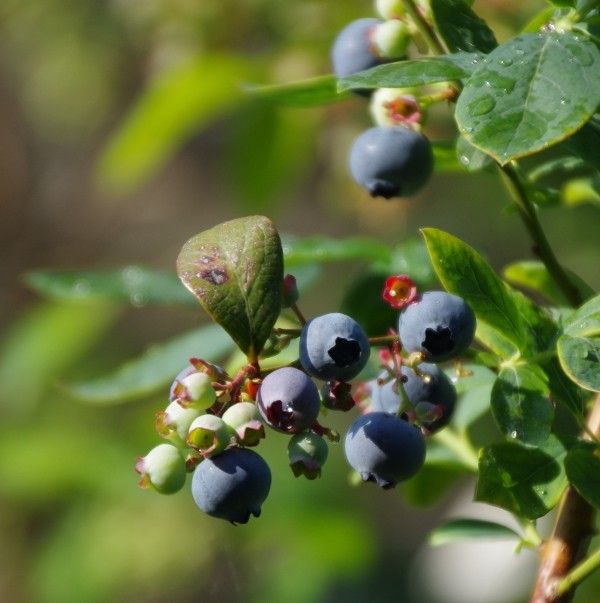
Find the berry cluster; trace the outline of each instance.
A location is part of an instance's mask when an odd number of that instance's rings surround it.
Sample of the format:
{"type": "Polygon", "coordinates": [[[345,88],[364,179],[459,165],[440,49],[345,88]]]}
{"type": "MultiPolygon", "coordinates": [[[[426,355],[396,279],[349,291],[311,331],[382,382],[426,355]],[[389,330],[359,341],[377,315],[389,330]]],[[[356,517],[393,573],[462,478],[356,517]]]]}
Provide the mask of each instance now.
{"type": "Polygon", "coordinates": [[[197,506],[209,515],[245,524],[252,515],[258,517],[271,485],[271,471],[261,456],[249,448],[257,446],[265,435],[265,426],[290,436],[287,455],[294,475],[314,479],[319,477],[328,454],[327,440],[339,441],[339,435],[318,422],[321,408],[346,411],[356,407],[363,412],[344,435],[344,451],[349,464],[366,481],[373,481],[386,490],[417,473],[425,461],[425,437],[448,424],[457,399],[453,384],[437,364],[462,354],[474,340],[475,316],[464,300],[444,292],[426,292],[419,295],[411,279],[403,274],[386,279],[382,296],[393,307],[399,309],[398,331],[369,340],[358,322],[342,313],[327,313],[305,322],[297,305],[298,293],[292,276],[283,279],[284,306],[293,308],[303,327],[296,329],[274,329],[273,338],[282,342],[299,337],[299,361],[262,374],[258,362],[246,365],[233,378],[222,368],[201,359],[191,358],[190,365],[180,372],[171,387],[167,408],[157,414],[156,431],[170,443],[161,443],[137,461],[136,470],[142,475],[140,485],[168,495],[183,488],[187,472],[193,472],[192,494],[197,506]],[[353,395],[351,382],[368,364],[372,345],[380,345],[380,377],[368,382],[358,382],[353,395]],[[323,382],[320,391],[313,379],[323,382]]]}
{"type": "MultiPolygon", "coordinates": [[[[421,132],[426,116],[426,109],[431,103],[450,99],[455,92],[450,84],[442,84],[428,87],[398,88],[382,88],[375,91],[370,100],[370,113],[376,125],[362,133],[354,142],[349,156],[349,166],[352,177],[374,197],[380,196],[385,198],[413,196],[427,183],[432,173],[434,161],[431,143],[421,132]]],[[[411,19],[405,12],[403,3],[396,0],[377,0],[376,8],[381,18],[363,18],[352,22],[340,31],[332,47],[331,56],[333,71],[339,79],[392,60],[400,60],[406,58],[411,40],[418,40],[418,31],[411,19]]],[[[359,91],[364,97],[368,91],[359,91]]]]}

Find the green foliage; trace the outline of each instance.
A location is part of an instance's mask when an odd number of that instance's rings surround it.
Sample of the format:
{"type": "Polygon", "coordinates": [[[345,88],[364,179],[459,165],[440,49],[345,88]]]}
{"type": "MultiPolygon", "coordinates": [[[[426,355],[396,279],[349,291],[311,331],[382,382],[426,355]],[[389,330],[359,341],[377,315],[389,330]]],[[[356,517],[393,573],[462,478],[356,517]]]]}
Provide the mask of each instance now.
{"type": "Polygon", "coordinates": [[[283,256],[279,236],[270,220],[261,216],[254,216],[230,221],[196,235],[184,245],[177,259],[177,272],[184,285],[194,294],[211,317],[227,331],[243,352],[253,359],[259,354],[280,312],[283,271],[283,256]]]}
{"type": "Polygon", "coordinates": [[[491,393],[491,405],[493,415],[501,431],[508,437],[529,445],[542,445],[549,437],[554,416],[554,410],[549,399],[549,391],[546,376],[538,365],[529,364],[503,368],[499,373],[491,393]]]}
{"type": "Polygon", "coordinates": [[[506,442],[489,446],[483,449],[479,462],[479,475],[475,496],[476,500],[498,506],[525,518],[535,519],[546,514],[555,506],[567,484],[566,477],[562,463],[567,452],[561,442],[554,436],[550,436],[543,446],[532,448],[516,442],[506,442]]]}
{"type": "Polygon", "coordinates": [[[600,62],[600,52],[594,43],[568,32],[557,34],[523,34],[498,47],[485,58],[467,81],[457,103],[456,118],[461,134],[474,145],[492,156],[502,164],[539,151],[568,137],[585,124],[596,110],[600,101],[600,82],[596,76],[600,62]]]}
{"type": "Polygon", "coordinates": [[[438,526],[429,534],[429,544],[433,546],[438,546],[458,541],[466,540],[495,539],[520,539],[519,534],[510,528],[497,523],[488,521],[471,519],[459,519],[449,521],[438,526]]]}
{"type": "Polygon", "coordinates": [[[465,52],[460,52],[454,54],[437,57],[424,58],[380,65],[367,70],[338,80],[338,89],[342,91],[356,89],[370,89],[384,87],[401,88],[462,79],[471,75],[482,59],[481,54],[465,52]]]}
{"type": "Polygon", "coordinates": [[[430,4],[433,20],[439,34],[451,52],[478,52],[489,53],[498,45],[492,31],[485,22],[471,8],[469,3],[464,0],[431,0],[430,4]]]}
{"type": "Polygon", "coordinates": [[[90,404],[103,405],[118,404],[153,394],[166,387],[173,381],[178,372],[182,370],[192,357],[201,357],[209,361],[219,361],[233,348],[233,341],[216,325],[207,325],[173,338],[169,341],[154,345],[139,357],[124,364],[112,373],[100,377],[66,385],[66,391],[79,400],[90,404]]]}
{"type": "Polygon", "coordinates": [[[597,447],[593,445],[580,445],[570,450],[565,460],[565,467],[567,476],[569,481],[586,500],[592,505],[600,510],[600,458],[598,455],[597,447]]]}
{"type": "Polygon", "coordinates": [[[26,283],[39,294],[50,299],[65,301],[105,301],[130,303],[135,306],[142,306],[160,304],[174,304],[195,305],[195,299],[183,289],[174,272],[160,271],[133,265],[116,270],[104,271],[38,271],[27,273],[24,278],[26,283]]]}

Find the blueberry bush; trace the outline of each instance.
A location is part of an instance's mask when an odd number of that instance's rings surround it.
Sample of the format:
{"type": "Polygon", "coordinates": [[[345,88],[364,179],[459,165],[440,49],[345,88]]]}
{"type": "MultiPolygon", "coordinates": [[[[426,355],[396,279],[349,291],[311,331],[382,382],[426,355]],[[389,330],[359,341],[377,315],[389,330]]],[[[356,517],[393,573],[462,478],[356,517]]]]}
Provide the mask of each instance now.
{"type": "MultiPolygon", "coordinates": [[[[200,305],[216,324],[197,328],[107,379],[77,383],[78,395],[109,402],[164,386],[165,405],[153,419],[162,441],[136,462],[140,486],[166,495],[188,488],[201,512],[239,525],[257,521],[273,482],[298,477],[327,480],[327,460],[336,447],[344,453],[351,485],[390,490],[416,479],[424,479],[430,503],[440,499],[449,484],[427,472],[432,466],[452,468],[452,483],[463,475],[476,477],[473,498],[511,513],[521,529],[468,517],[445,522],[432,530],[431,542],[502,537],[539,552],[539,572],[530,600],[536,603],[565,602],[600,565],[600,549],[587,550],[600,506],[600,296],[559,259],[539,220],[539,213],[578,193],[598,200],[600,190],[600,6],[592,0],[554,0],[522,30],[502,43],[467,0],[377,1],[370,12],[332,35],[331,74],[284,85],[246,86],[240,95],[273,106],[312,106],[355,98],[374,122],[348,146],[348,176],[369,195],[397,203],[420,192],[445,169],[496,173],[510,195],[510,211],[519,217],[530,239],[534,258],[513,263],[499,275],[477,249],[447,231],[423,225],[418,253],[408,243],[394,248],[367,238],[316,243],[282,237],[272,219],[254,214],[214,225],[184,242],[176,261],[177,276],[138,269],[133,279],[119,274],[86,274],[87,295],[99,291],[118,297],[200,305]],[[318,315],[308,317],[302,309],[304,279],[294,271],[327,261],[358,259],[371,263],[370,279],[348,293],[343,313],[324,306],[318,315]],[[259,451],[274,431],[288,436],[289,474],[273,473],[259,451]],[[445,140],[430,140],[427,117],[436,110],[451,114],[454,130],[445,140]],[[492,415],[497,433],[480,438],[476,426],[487,413],[492,415]],[[537,521],[554,511],[554,528],[546,539],[540,534],[537,521]],[[349,413],[343,433],[331,426],[333,413],[349,413]]],[[[35,289],[68,295],[82,275],[40,273],[29,276],[35,289]]]]}

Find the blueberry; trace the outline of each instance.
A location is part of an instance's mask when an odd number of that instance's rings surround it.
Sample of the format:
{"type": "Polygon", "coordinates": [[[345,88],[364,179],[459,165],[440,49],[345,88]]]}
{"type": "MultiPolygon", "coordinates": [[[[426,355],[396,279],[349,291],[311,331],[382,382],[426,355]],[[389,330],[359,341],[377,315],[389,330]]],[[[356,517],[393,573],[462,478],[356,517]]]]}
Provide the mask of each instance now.
{"type": "Polygon", "coordinates": [[[246,524],[252,515],[256,517],[260,516],[262,504],[269,493],[271,482],[271,472],[265,461],[254,451],[243,448],[230,448],[221,454],[202,461],[194,471],[192,482],[192,494],[195,502],[199,508],[211,516],[225,519],[233,523],[246,524]]]}
{"type": "MultiPolygon", "coordinates": [[[[456,402],[456,392],[452,383],[445,373],[434,364],[421,363],[417,369],[426,376],[420,376],[409,367],[402,367],[401,372],[406,379],[403,386],[409,400],[414,407],[426,404],[436,406],[441,415],[432,420],[419,421],[432,434],[448,424],[452,416],[456,402]]],[[[371,410],[385,412],[391,414],[396,414],[399,408],[400,396],[396,388],[396,381],[392,380],[379,386],[375,380],[371,386],[371,410]]],[[[382,377],[388,376],[385,372],[382,377]]]]}
{"type": "Polygon", "coordinates": [[[349,463],[361,476],[364,481],[372,481],[384,489],[392,488],[400,481],[406,480],[416,474],[423,465],[425,458],[425,441],[419,429],[400,418],[383,412],[372,412],[361,416],[351,425],[345,437],[344,444],[346,457],[349,463]]]}
{"type": "Polygon", "coordinates": [[[260,413],[267,424],[275,430],[287,433],[298,433],[310,427],[316,421],[320,407],[320,399],[318,389],[311,379],[301,370],[291,367],[285,367],[276,370],[266,376],[263,380],[257,394],[257,405],[260,413]]]}
{"type": "Polygon", "coordinates": [[[374,197],[381,196],[388,199],[397,196],[411,196],[422,188],[430,178],[433,168],[433,155],[430,142],[425,136],[411,129],[401,126],[377,126],[366,130],[355,140],[350,153],[349,165],[351,174],[355,181],[366,189],[374,197]]]}
{"type": "Polygon", "coordinates": [[[382,62],[377,55],[373,45],[372,38],[375,27],[383,21],[373,18],[363,18],[351,22],[339,32],[332,47],[331,56],[333,71],[337,77],[341,78],[372,67],[382,62]]]}
{"type": "Polygon", "coordinates": [[[424,293],[419,300],[406,307],[400,314],[398,332],[404,349],[409,352],[422,352],[428,362],[442,362],[455,357],[465,351],[472,343],[476,326],[475,316],[469,305],[460,297],[445,292],[434,291],[424,293]]]}
{"type": "Polygon", "coordinates": [[[331,380],[348,381],[357,375],[365,366],[369,358],[370,350],[368,339],[360,325],[349,316],[339,313],[329,313],[315,318],[307,322],[303,327],[300,338],[300,361],[303,367],[310,375],[326,381],[331,380]]]}

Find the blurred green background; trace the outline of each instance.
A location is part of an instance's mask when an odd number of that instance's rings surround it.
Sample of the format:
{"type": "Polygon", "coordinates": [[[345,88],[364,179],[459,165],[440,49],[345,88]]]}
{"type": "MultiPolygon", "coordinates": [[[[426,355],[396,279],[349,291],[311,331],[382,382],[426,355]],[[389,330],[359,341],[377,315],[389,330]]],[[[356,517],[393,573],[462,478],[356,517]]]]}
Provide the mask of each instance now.
{"type": "MultiPolygon", "coordinates": [[[[188,488],[170,498],[137,489],[134,461],[156,443],[152,414],[164,407],[167,389],[158,374],[175,361],[169,350],[198,349],[223,357],[229,346],[214,329],[176,339],[166,351],[161,344],[207,323],[194,303],[157,304],[134,293],[124,302],[90,298],[88,281],[74,282],[68,292],[36,294],[24,284],[23,274],[35,269],[100,270],[139,264],[163,271],[171,289],[175,256],[188,237],[221,221],[252,213],[266,213],[287,236],[369,237],[391,246],[417,236],[419,226],[437,226],[480,248],[496,268],[532,255],[525,233],[515,214],[504,211],[508,200],[494,173],[440,172],[417,198],[387,202],[368,198],[347,176],[346,154],[353,138],[370,123],[363,98],[315,108],[283,108],[243,95],[243,87],[258,83],[282,83],[329,72],[328,51],[336,32],[353,18],[374,15],[371,2],[287,0],[0,0],[0,307],[0,600],[7,603],[191,602],[452,601],[486,603],[523,600],[535,573],[534,555],[513,556],[511,542],[427,550],[426,533],[447,514],[505,518],[500,512],[469,505],[473,483],[463,480],[427,510],[409,506],[404,492],[351,487],[340,446],[333,446],[321,481],[295,479],[287,467],[284,437],[271,433],[261,448],[274,473],[273,487],[260,519],[238,528],[204,516],[194,507],[188,488]],[[116,374],[122,364],[151,348],[159,355],[143,363],[116,374]],[[115,381],[128,386],[126,400],[110,396],[115,381]]],[[[598,289],[597,245],[600,222],[597,207],[583,204],[574,208],[552,207],[541,216],[560,259],[598,289]]],[[[351,284],[364,276],[365,262],[355,259],[314,270],[304,265],[302,306],[307,315],[338,309],[351,284]]],[[[490,0],[475,3],[502,41],[513,35],[544,3],[490,0]]],[[[436,141],[454,136],[448,111],[434,110],[426,131],[436,141]]],[[[119,275],[131,285],[143,277],[135,267],[119,275]]],[[[579,601],[596,601],[592,584],[580,592],[579,601]]],[[[342,430],[349,418],[335,418],[332,424],[342,430]]]]}

